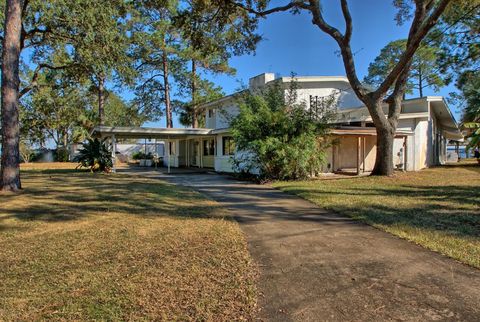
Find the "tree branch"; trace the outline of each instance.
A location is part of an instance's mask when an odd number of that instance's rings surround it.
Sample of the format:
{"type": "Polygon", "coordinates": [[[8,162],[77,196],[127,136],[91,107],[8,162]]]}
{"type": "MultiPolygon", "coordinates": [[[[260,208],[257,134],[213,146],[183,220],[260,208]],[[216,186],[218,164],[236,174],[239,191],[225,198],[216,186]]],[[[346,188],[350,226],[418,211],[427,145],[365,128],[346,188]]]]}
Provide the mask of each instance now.
{"type": "Polygon", "coordinates": [[[352,19],[348,9],[347,0],[342,0],[342,10],[346,24],[346,36],[342,35],[338,29],[328,24],[324,19],[320,8],[320,4],[318,0],[310,0],[310,4],[308,8],[312,14],[313,18],[312,23],[318,26],[323,31],[332,37],[339,45],[346,72],[349,81],[357,96],[363,101],[365,100],[368,93],[368,91],[361,83],[357,76],[355,64],[350,44],[350,40],[353,27],[352,26],[352,19]]]}
{"type": "Polygon", "coordinates": [[[23,88],[19,93],[19,98],[21,98],[35,88],[39,87],[38,81],[39,73],[40,75],[41,70],[46,69],[54,70],[58,70],[70,68],[76,65],[78,65],[74,63],[65,65],[58,66],[54,66],[44,63],[42,63],[37,66],[32,77],[30,84],[23,88]]]}
{"type": "Polygon", "coordinates": [[[342,12],[345,20],[346,28],[344,38],[344,42],[349,43],[350,43],[351,38],[353,29],[353,24],[351,15],[348,6],[347,0],[341,0],[341,2],[342,12]]]}
{"type": "Polygon", "coordinates": [[[440,2],[430,16],[428,16],[425,20],[426,8],[423,4],[421,5],[416,2],[417,7],[414,20],[412,24],[407,42],[407,48],[400,57],[399,61],[376,91],[377,98],[385,94],[397,79],[402,71],[409,63],[422,40],[435,24],[451,0],[440,0],[440,2]],[[421,19],[422,15],[424,19],[421,19]]]}
{"type": "Polygon", "coordinates": [[[304,1],[294,0],[287,4],[283,6],[280,6],[272,8],[267,10],[259,11],[250,6],[234,1],[228,0],[230,3],[248,12],[257,16],[264,17],[270,14],[274,13],[287,11],[298,7],[305,6],[305,5],[304,1]]]}

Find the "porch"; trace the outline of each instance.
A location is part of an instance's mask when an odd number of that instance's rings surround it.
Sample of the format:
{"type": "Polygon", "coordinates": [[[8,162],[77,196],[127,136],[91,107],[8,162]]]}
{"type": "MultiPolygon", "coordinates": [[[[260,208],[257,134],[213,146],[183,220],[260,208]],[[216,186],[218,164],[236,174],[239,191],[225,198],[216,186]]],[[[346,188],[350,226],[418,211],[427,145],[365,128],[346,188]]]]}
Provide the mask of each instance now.
{"type": "MultiPolygon", "coordinates": [[[[330,172],[339,174],[356,175],[361,175],[372,171],[375,164],[376,154],[376,146],[377,136],[376,129],[372,127],[355,127],[346,126],[333,129],[330,133],[336,138],[336,144],[333,145],[329,157],[330,172]]],[[[414,135],[412,131],[401,130],[396,132],[394,144],[394,163],[396,169],[406,171],[409,165],[409,148],[408,138],[414,135]]]]}

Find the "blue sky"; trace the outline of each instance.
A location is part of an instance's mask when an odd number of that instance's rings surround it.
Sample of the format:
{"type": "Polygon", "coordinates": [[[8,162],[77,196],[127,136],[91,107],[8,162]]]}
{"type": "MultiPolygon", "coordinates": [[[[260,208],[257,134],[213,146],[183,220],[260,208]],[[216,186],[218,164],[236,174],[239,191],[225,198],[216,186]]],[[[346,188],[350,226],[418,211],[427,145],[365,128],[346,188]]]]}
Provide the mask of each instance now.
{"type": "MultiPolygon", "coordinates": [[[[289,13],[281,13],[273,14],[262,20],[259,25],[259,33],[263,35],[264,39],[258,46],[255,55],[248,55],[232,58],[229,64],[237,70],[236,76],[228,76],[222,75],[210,77],[212,81],[223,88],[226,94],[234,93],[242,84],[247,84],[250,77],[266,72],[272,72],[287,76],[294,72],[298,75],[306,76],[311,75],[345,75],[343,64],[337,53],[338,47],[332,39],[311,23],[311,17],[309,13],[303,12],[297,16],[289,13]]],[[[364,0],[362,1],[350,1],[350,7],[353,18],[353,29],[352,48],[355,54],[355,58],[358,75],[362,79],[367,72],[369,65],[388,42],[406,37],[408,33],[408,25],[398,26],[394,19],[396,11],[390,0],[364,0]]],[[[340,9],[339,1],[323,1],[326,19],[329,23],[343,31],[344,24],[340,9]]],[[[440,95],[447,96],[449,92],[454,90],[453,86],[449,86],[436,93],[429,89],[425,90],[425,95],[440,95]]],[[[157,122],[148,123],[144,126],[165,126],[165,119],[157,122]]],[[[452,112],[458,117],[457,111],[452,107],[452,112]]],[[[173,126],[180,126],[176,119],[173,126]]]]}

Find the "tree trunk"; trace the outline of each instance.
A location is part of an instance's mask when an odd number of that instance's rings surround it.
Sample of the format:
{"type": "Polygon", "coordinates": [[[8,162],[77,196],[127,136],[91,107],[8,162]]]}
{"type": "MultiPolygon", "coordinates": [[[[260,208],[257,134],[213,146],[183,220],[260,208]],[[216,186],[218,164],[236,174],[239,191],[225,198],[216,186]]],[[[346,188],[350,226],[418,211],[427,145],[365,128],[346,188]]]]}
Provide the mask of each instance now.
{"type": "Polygon", "coordinates": [[[98,104],[99,124],[100,126],[104,125],[104,115],[105,95],[105,76],[101,74],[98,78],[98,104]]]}
{"type": "Polygon", "coordinates": [[[421,67],[419,67],[419,93],[420,97],[423,97],[423,87],[422,74],[421,67]]]}
{"type": "MultiPolygon", "coordinates": [[[[169,74],[168,63],[168,57],[165,48],[164,48],[162,57],[163,69],[164,86],[165,96],[166,121],[166,127],[168,128],[173,128],[172,114],[170,98],[169,74]]],[[[165,42],[164,40],[164,44],[165,46],[165,42]]]]}
{"type": "Polygon", "coordinates": [[[393,147],[395,132],[396,131],[389,127],[386,128],[376,127],[377,137],[377,144],[376,159],[374,168],[371,175],[378,175],[389,176],[393,175],[394,170],[393,167],[393,147]]]}
{"type": "MultiPolygon", "coordinates": [[[[393,175],[393,146],[398,115],[395,113],[390,113],[396,111],[392,109],[389,109],[389,113],[388,118],[384,116],[382,105],[383,105],[383,100],[366,100],[365,103],[369,111],[375,126],[377,135],[377,148],[375,165],[371,175],[380,175],[389,176],[393,175]]],[[[392,100],[392,104],[400,103],[397,107],[401,107],[401,95],[400,95],[398,100],[392,100]]]]}
{"type": "Polygon", "coordinates": [[[66,128],[63,132],[63,144],[64,148],[67,148],[68,144],[68,131],[66,128]]]}
{"type": "Polygon", "coordinates": [[[19,65],[21,49],[22,9],[22,0],[7,0],[5,10],[4,37],[3,43],[2,66],[1,100],[2,114],[2,149],[0,179],[0,191],[16,191],[21,189],[21,184],[19,166],[20,161],[19,144],[19,113],[18,109],[19,103],[19,65]]]}
{"type": "Polygon", "coordinates": [[[192,60],[192,68],[191,72],[192,80],[191,86],[192,90],[192,127],[194,128],[198,128],[198,118],[196,102],[196,64],[195,60],[192,60]]]}

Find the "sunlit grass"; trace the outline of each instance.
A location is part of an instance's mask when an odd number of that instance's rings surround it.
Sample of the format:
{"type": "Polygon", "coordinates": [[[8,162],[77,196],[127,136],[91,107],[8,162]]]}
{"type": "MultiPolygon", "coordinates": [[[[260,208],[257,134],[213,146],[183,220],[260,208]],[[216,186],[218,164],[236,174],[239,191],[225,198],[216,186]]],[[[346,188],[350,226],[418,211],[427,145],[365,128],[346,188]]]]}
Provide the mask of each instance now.
{"type": "Polygon", "coordinates": [[[480,268],[480,167],[473,162],[459,166],[450,166],[427,169],[419,172],[399,173],[392,178],[376,177],[349,178],[334,180],[321,180],[297,182],[276,182],[275,186],[287,192],[298,195],[313,202],[322,207],[358,219],[403,238],[407,239],[471,265],[480,268]]]}
{"type": "Polygon", "coordinates": [[[42,171],[38,169],[22,172],[24,190],[19,194],[4,194],[0,196],[0,320],[179,320],[228,320],[249,319],[253,316],[255,307],[254,268],[248,253],[244,236],[236,223],[228,219],[227,214],[214,202],[193,191],[168,184],[158,180],[129,176],[94,174],[69,170],[69,165],[57,164],[54,170],[42,171]]]}

